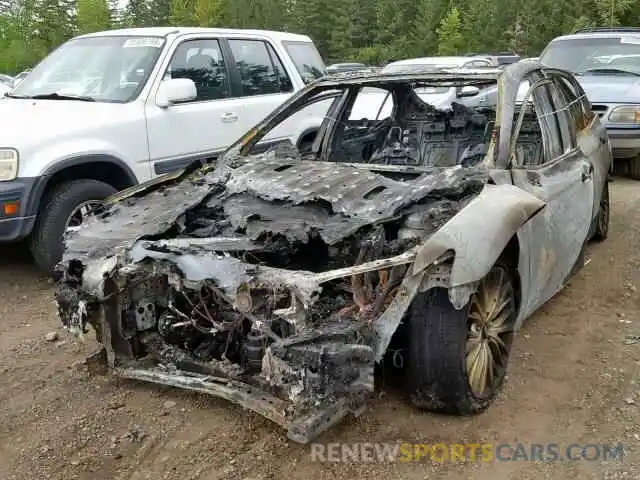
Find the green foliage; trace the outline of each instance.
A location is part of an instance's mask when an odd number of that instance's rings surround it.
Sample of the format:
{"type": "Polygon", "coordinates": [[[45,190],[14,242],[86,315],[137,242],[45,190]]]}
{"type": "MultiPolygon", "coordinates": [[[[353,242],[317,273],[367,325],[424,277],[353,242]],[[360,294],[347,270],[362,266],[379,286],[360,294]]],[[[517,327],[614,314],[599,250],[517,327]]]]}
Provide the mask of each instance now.
{"type": "Polygon", "coordinates": [[[220,27],[224,25],[224,21],[226,17],[226,10],[227,4],[225,0],[195,0],[194,19],[196,25],[202,27],[220,27]]]}
{"type": "Polygon", "coordinates": [[[438,55],[458,55],[464,53],[465,45],[465,38],[463,34],[463,29],[459,10],[454,6],[442,20],[439,27],[436,31],[438,36],[438,55]]]}
{"type": "Polygon", "coordinates": [[[111,28],[111,13],[108,5],[105,0],[77,0],[77,17],[76,21],[77,25],[78,33],[90,33],[105,30],[111,28]]]}
{"type": "Polygon", "coordinates": [[[196,22],[194,12],[195,10],[196,0],[171,0],[171,5],[169,21],[171,25],[195,26],[196,22]]]}
{"type": "Polygon", "coordinates": [[[382,64],[395,59],[434,55],[454,55],[477,51],[513,50],[522,55],[537,56],[552,37],[589,26],[606,25],[637,25],[640,21],[640,0],[128,0],[126,8],[118,10],[119,0],[0,0],[0,73],[14,73],[32,67],[51,50],[76,34],[123,27],[161,26],[165,25],[270,29],[303,33],[312,37],[326,62],[359,61],[371,64],[382,64]]]}

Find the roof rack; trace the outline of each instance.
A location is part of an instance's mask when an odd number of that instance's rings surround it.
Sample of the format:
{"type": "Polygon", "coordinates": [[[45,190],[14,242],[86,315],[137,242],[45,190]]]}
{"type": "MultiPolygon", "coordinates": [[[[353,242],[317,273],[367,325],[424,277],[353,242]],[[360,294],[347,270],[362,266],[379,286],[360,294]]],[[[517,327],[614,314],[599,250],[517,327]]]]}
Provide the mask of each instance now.
{"type": "Polygon", "coordinates": [[[626,27],[621,26],[617,27],[589,27],[578,30],[574,33],[587,33],[608,32],[634,33],[640,33],[640,27],[626,27]]]}

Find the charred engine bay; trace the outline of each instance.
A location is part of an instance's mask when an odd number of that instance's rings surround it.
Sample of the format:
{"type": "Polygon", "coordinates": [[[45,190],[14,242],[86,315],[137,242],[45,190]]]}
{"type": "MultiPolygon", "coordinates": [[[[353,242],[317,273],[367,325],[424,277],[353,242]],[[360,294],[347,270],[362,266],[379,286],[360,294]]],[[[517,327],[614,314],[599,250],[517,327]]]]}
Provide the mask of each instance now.
{"type": "MultiPolygon", "coordinates": [[[[320,293],[300,318],[285,315],[297,301],[290,287],[262,281],[261,272],[264,268],[286,269],[294,280],[297,272],[322,272],[401,254],[441,227],[482,190],[489,177],[486,169],[442,168],[403,183],[355,166],[306,161],[265,154],[234,163],[226,172],[189,177],[135,199],[126,200],[90,220],[90,224],[68,240],[63,275],[57,294],[61,319],[68,324],[79,308],[79,299],[93,296],[82,288],[83,271],[109,251],[122,254],[137,251],[137,277],[122,279],[117,265],[111,273],[115,284],[123,286],[116,303],[104,308],[114,354],[120,365],[145,358],[204,374],[241,378],[261,373],[260,380],[293,401],[304,391],[305,402],[363,388],[363,374],[373,368],[373,320],[385,309],[406,272],[406,265],[325,282],[320,293]],[[228,267],[206,271],[208,258],[224,259],[228,267]],[[197,265],[190,270],[181,262],[187,256],[197,265]],[[177,276],[192,282],[177,284],[169,278],[177,276]]],[[[104,328],[90,312],[89,321],[100,332],[104,328]]]]}

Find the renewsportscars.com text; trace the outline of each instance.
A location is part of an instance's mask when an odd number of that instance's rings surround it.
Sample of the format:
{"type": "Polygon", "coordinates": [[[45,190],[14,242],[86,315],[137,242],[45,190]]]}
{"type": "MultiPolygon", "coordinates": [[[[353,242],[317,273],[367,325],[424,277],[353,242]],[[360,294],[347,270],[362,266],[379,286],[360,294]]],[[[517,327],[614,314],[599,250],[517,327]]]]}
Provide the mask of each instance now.
{"type": "Polygon", "coordinates": [[[326,444],[314,443],[311,447],[311,460],[315,462],[461,462],[471,461],[486,462],[540,461],[549,462],[572,461],[622,461],[624,456],[624,444],[613,445],[592,443],[586,444],[575,443],[564,445],[554,443],[542,444],[508,443],[500,444],[485,443],[471,444],[452,444],[438,443],[434,444],[404,443],[330,443],[326,444]]]}

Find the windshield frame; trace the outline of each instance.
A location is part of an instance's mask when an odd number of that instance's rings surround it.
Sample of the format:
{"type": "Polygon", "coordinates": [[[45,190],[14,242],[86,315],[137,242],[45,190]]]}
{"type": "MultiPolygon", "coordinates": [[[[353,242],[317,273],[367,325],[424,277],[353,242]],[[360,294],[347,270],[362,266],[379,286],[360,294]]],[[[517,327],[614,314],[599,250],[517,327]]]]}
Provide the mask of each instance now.
{"type": "Polygon", "coordinates": [[[137,100],[146,86],[148,85],[153,74],[162,58],[162,55],[166,48],[167,42],[166,36],[154,35],[94,35],[90,36],[82,36],[73,38],[62,44],[51,52],[44,58],[31,70],[28,73],[12,91],[14,98],[29,98],[33,95],[52,93],[55,91],[40,92],[31,91],[31,94],[22,90],[28,89],[34,79],[38,79],[41,73],[51,70],[51,65],[55,65],[60,55],[64,55],[63,51],[80,42],[114,41],[119,40],[121,42],[119,46],[115,42],[113,48],[124,49],[123,45],[125,41],[133,39],[157,39],[161,41],[151,59],[151,66],[140,79],[139,83],[129,96],[124,99],[118,99],[99,97],[93,97],[93,100],[98,103],[108,103],[125,104],[133,102],[137,100]]]}
{"type": "MultiPolygon", "coordinates": [[[[392,90],[405,83],[413,90],[417,101],[430,106],[415,93],[415,89],[434,87],[446,87],[455,89],[460,86],[477,84],[485,86],[498,84],[499,78],[481,78],[465,80],[445,77],[440,79],[430,78],[397,81],[371,80],[361,82],[327,83],[321,80],[295,94],[226,150],[220,157],[218,165],[224,168],[224,164],[233,164],[236,159],[249,157],[255,154],[254,149],[272,131],[288,118],[306,106],[322,97],[334,96],[335,100],[327,113],[314,143],[320,148],[320,154],[315,161],[327,162],[336,138],[335,130],[342,121],[347,119],[358,92],[367,87],[386,89],[392,90]]],[[[385,164],[339,162],[340,164],[356,166],[369,169],[409,173],[432,171],[439,168],[450,168],[446,166],[383,165],[385,164]]],[[[483,168],[497,165],[496,146],[503,127],[496,120],[492,129],[494,132],[487,141],[486,153],[482,162],[483,168]]],[[[498,112],[500,103],[496,102],[496,116],[500,116],[498,112]]]]}

